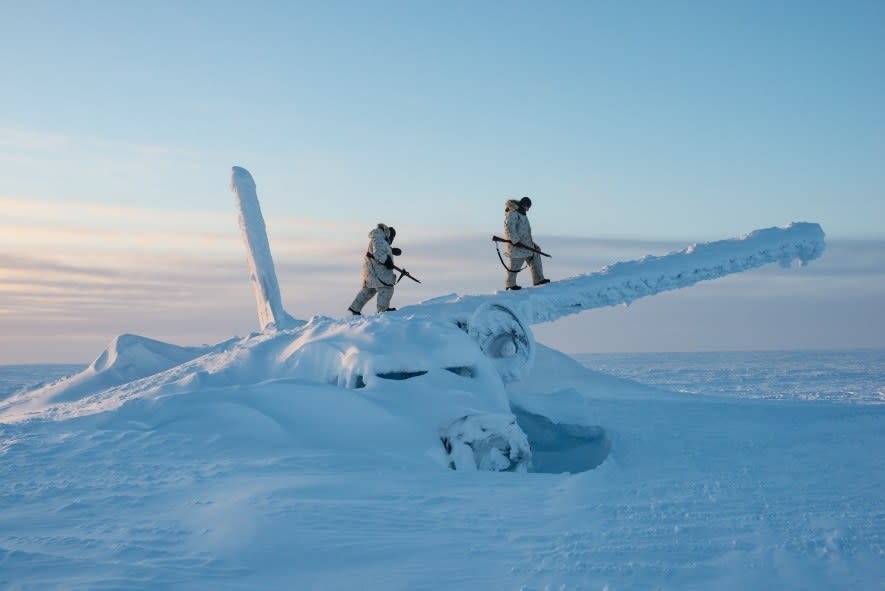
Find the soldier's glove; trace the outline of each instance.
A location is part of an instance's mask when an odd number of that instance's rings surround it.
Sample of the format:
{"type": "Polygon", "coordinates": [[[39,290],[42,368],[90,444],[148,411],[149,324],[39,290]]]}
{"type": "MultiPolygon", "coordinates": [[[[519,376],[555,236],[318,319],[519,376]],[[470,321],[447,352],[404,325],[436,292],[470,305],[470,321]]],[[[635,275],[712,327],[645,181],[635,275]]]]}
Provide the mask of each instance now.
{"type": "Polygon", "coordinates": [[[388,256],[384,263],[384,265],[387,269],[391,269],[392,270],[394,268],[394,264],[393,259],[389,256],[388,256]]]}
{"type": "Polygon", "coordinates": [[[401,249],[397,247],[390,248],[394,256],[399,256],[402,254],[402,250],[401,249]]]}

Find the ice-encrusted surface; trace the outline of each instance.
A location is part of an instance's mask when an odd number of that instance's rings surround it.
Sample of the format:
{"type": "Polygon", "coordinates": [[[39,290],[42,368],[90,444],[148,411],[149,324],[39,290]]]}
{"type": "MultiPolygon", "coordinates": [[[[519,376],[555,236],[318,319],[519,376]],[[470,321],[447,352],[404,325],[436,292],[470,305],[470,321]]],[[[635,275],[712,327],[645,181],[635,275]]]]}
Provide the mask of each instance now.
{"type": "Polygon", "coordinates": [[[561,280],[541,287],[489,296],[461,296],[454,294],[434,299],[403,310],[421,309],[425,313],[447,314],[465,322],[476,308],[491,301],[511,308],[530,323],[547,322],[595,308],[630,303],[640,298],[692,286],[699,282],[749,270],[771,263],[788,266],[796,260],[801,266],[821,256],[825,250],[824,231],[817,223],[798,222],[783,228],[776,227],[757,230],[742,237],[692,245],[682,250],[661,256],[647,256],[639,260],[616,263],[594,273],[561,280]]]}

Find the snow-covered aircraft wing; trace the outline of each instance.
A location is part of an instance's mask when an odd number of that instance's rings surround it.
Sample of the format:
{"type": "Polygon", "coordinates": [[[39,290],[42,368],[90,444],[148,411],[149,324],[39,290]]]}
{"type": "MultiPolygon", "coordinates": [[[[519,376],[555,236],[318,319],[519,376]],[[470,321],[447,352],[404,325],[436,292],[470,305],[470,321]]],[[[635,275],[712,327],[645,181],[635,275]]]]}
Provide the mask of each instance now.
{"type": "Polygon", "coordinates": [[[741,237],[713,242],[695,244],[685,249],[662,256],[648,256],[638,260],[614,264],[594,273],[578,276],[515,292],[500,291],[495,294],[462,296],[454,295],[445,296],[402,308],[403,312],[416,312],[447,315],[459,322],[466,322],[480,306],[492,304],[504,306],[516,312],[529,324],[547,322],[595,308],[630,303],[642,297],[691,286],[701,281],[714,279],[773,263],[788,266],[797,259],[802,266],[821,256],[825,250],[824,233],[819,224],[802,222],[791,224],[784,228],[776,227],[758,230],[741,237]]]}

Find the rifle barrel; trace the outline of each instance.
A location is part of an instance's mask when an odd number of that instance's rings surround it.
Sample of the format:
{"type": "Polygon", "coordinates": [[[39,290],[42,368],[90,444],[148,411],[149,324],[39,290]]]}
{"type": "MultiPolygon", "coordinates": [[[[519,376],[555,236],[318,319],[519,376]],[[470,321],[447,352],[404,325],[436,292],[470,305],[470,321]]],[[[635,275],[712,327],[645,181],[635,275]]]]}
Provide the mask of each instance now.
{"type": "MultiPolygon", "coordinates": [[[[418,283],[422,283],[407,271],[393,264],[392,269],[401,273],[400,280],[404,276],[408,277],[418,283]]],[[[380,263],[376,257],[370,252],[366,252],[367,257],[376,261],[380,263]]],[[[396,283],[400,282],[398,279],[396,283]]]]}
{"type": "Polygon", "coordinates": [[[511,244],[537,253],[548,258],[552,258],[552,256],[544,252],[539,249],[527,246],[520,243],[515,243],[510,240],[493,235],[492,240],[495,242],[503,242],[511,244]]]}

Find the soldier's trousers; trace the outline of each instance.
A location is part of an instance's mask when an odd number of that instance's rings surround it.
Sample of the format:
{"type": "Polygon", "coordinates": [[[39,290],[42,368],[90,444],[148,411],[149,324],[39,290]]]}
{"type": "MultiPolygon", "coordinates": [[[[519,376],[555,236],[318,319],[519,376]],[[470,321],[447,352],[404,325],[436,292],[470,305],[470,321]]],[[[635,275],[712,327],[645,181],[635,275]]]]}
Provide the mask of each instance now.
{"type": "MultiPolygon", "coordinates": [[[[528,265],[531,273],[533,284],[537,285],[540,281],[544,279],[541,255],[534,253],[529,257],[525,258],[510,258],[510,269],[518,270],[522,268],[524,263],[528,265]]],[[[505,287],[512,287],[516,285],[517,273],[508,269],[505,287]]]]}
{"type": "Polygon", "coordinates": [[[392,298],[394,290],[394,286],[383,286],[378,288],[365,287],[358,293],[350,307],[352,311],[360,312],[369,300],[377,294],[377,312],[385,312],[390,306],[390,302],[392,298]]]}

